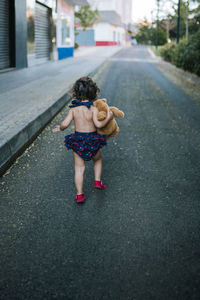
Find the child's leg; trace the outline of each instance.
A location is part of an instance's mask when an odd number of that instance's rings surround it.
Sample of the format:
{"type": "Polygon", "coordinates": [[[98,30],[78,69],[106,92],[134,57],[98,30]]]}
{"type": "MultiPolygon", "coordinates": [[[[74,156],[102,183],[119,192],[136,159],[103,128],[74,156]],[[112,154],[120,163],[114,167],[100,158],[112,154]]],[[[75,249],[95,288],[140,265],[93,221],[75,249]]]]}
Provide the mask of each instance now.
{"type": "Polygon", "coordinates": [[[77,191],[77,195],[83,194],[83,184],[84,176],[85,166],[85,162],[79,155],[74,152],[73,151],[74,157],[75,173],[74,179],[75,183],[75,186],[77,191]]]}
{"type": "Polygon", "coordinates": [[[95,181],[99,181],[101,180],[102,172],[102,161],[101,152],[100,149],[94,157],[93,156],[94,167],[94,171],[95,181]]]}

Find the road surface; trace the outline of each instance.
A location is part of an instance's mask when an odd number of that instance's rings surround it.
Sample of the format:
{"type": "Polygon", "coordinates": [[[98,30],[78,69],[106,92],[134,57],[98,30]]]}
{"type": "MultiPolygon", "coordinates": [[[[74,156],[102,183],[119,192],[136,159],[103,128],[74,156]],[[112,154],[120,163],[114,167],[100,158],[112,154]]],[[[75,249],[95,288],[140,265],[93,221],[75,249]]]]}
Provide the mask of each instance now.
{"type": "Polygon", "coordinates": [[[118,121],[120,132],[118,136],[109,141],[108,146],[103,149],[103,180],[108,187],[106,191],[93,190],[93,179],[92,162],[87,163],[85,178],[86,203],[78,206],[74,201],[75,189],[73,183],[73,164],[72,153],[63,147],[64,136],[74,131],[73,125],[64,132],[53,134],[50,130],[64,118],[68,110],[68,106],[51,122],[1,180],[1,299],[21,299],[112,300],[148,300],[183,300],[200,299],[200,187],[199,183],[200,167],[200,101],[190,88],[190,84],[174,75],[150,54],[146,47],[131,47],[123,50],[107,61],[94,77],[101,90],[101,97],[106,97],[110,105],[115,105],[125,112],[125,119],[118,121]]]}

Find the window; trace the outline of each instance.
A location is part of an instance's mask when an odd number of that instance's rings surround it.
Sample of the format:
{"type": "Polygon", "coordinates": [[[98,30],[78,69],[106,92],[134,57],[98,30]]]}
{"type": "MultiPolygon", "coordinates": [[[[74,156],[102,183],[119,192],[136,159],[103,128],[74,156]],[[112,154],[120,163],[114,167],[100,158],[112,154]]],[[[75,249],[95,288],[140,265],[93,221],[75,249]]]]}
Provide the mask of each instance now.
{"type": "Polygon", "coordinates": [[[62,45],[70,45],[71,40],[70,37],[70,27],[71,19],[70,17],[65,15],[66,14],[62,14],[61,19],[62,23],[61,21],[62,26],[61,31],[62,29],[62,45]]]}

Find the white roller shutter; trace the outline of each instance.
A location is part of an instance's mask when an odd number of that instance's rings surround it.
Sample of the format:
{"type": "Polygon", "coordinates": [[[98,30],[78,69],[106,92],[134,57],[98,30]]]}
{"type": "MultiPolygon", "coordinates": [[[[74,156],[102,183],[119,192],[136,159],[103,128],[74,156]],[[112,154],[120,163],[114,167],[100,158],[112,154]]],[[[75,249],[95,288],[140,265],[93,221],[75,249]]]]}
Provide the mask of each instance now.
{"type": "Polygon", "coordinates": [[[45,58],[48,60],[50,56],[50,48],[51,44],[49,30],[50,30],[49,13],[49,9],[46,7],[38,3],[36,3],[35,10],[35,52],[36,58],[45,58]]]}

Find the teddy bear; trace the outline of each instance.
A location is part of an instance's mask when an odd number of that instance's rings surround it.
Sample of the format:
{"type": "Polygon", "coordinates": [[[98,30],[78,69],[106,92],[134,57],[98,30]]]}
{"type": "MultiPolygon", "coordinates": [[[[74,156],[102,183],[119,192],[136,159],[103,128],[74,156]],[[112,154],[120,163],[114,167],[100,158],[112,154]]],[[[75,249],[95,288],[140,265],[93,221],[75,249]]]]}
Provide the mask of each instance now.
{"type": "MultiPolygon", "coordinates": [[[[107,114],[108,109],[109,109],[113,112],[113,116],[118,118],[122,118],[124,117],[124,113],[116,107],[112,106],[113,107],[109,107],[105,98],[104,99],[100,99],[96,100],[93,104],[98,110],[99,111],[97,115],[98,120],[101,121],[105,119],[107,114]]],[[[119,131],[119,128],[115,119],[113,118],[102,128],[98,128],[97,131],[98,133],[103,135],[107,135],[107,139],[111,137],[113,137],[117,135],[119,131]]]]}

